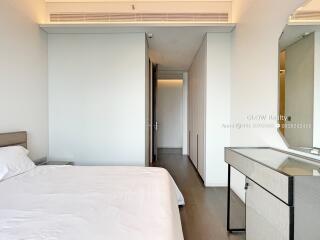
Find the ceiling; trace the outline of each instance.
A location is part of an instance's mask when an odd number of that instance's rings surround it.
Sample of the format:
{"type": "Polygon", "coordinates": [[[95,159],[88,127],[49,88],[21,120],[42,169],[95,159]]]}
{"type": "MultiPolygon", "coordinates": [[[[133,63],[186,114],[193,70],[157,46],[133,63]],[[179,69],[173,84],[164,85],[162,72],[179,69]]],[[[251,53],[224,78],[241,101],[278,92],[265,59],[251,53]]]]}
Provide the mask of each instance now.
{"type": "Polygon", "coordinates": [[[280,39],[279,44],[280,49],[282,50],[286,48],[299,40],[305,35],[309,33],[316,32],[320,32],[320,24],[316,24],[312,23],[314,24],[305,25],[297,24],[287,25],[280,39]]]}
{"type": "Polygon", "coordinates": [[[160,70],[168,72],[187,71],[191,65],[192,61],[200,46],[206,33],[209,32],[230,32],[234,29],[234,24],[218,24],[214,26],[145,26],[134,26],[130,27],[126,26],[120,27],[115,26],[95,25],[89,24],[85,25],[81,24],[78,25],[74,24],[66,25],[68,24],[49,24],[47,25],[41,25],[42,28],[49,33],[131,33],[144,32],[152,34],[153,38],[148,38],[149,54],[152,61],[160,65],[160,70]]]}
{"type": "Polygon", "coordinates": [[[308,0],[304,5],[297,9],[297,10],[294,14],[303,13],[297,21],[289,21],[289,24],[285,28],[281,37],[279,43],[280,50],[282,50],[293,44],[302,38],[306,35],[313,32],[320,32],[320,19],[318,19],[320,11],[320,0],[308,0]]]}
{"type": "MultiPolygon", "coordinates": [[[[181,72],[188,70],[202,42],[206,32],[230,32],[234,29],[234,24],[227,23],[230,21],[232,0],[205,0],[201,1],[193,0],[96,0],[46,0],[48,15],[52,13],[68,14],[85,12],[92,13],[117,12],[122,13],[133,12],[150,14],[155,13],[169,14],[170,13],[179,14],[180,12],[185,13],[199,14],[204,13],[227,13],[228,21],[216,21],[220,23],[200,24],[193,22],[189,25],[189,23],[179,24],[176,19],[168,24],[162,20],[157,23],[143,25],[130,20],[126,25],[111,25],[114,23],[102,24],[94,24],[91,20],[87,22],[69,24],[65,21],[53,21],[47,25],[41,25],[48,33],[119,33],[142,32],[150,33],[154,36],[148,39],[149,51],[149,55],[152,61],[159,64],[159,71],[164,78],[168,78],[176,76],[180,76],[181,72]],[[132,4],[136,5],[134,9],[131,8],[132,4]]],[[[74,20],[74,15],[71,19],[74,20]]]]}
{"type": "MultiPolygon", "coordinates": [[[[132,1],[128,0],[44,0],[47,2],[133,2],[131,3],[138,2],[197,2],[197,0],[130,0],[132,1]]],[[[203,1],[210,2],[232,2],[232,0],[205,0],[203,1]]]]}
{"type": "Polygon", "coordinates": [[[297,10],[300,11],[319,11],[320,9],[320,0],[313,0],[309,1],[297,10]]]}
{"type": "MultiPolygon", "coordinates": [[[[154,62],[160,64],[160,69],[175,69],[187,71],[191,65],[192,61],[198,50],[202,42],[206,32],[216,32],[217,29],[205,27],[166,27],[164,28],[156,28],[150,29],[146,32],[153,34],[153,39],[148,39],[150,59],[154,62]]],[[[228,29],[218,29],[221,31],[225,31],[228,29]]]]}

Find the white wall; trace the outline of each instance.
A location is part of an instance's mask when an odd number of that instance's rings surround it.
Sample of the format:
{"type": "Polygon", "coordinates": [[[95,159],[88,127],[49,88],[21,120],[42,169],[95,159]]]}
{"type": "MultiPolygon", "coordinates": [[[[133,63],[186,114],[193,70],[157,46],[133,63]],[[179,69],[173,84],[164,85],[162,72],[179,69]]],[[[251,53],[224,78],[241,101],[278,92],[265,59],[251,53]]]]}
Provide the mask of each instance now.
{"type": "Polygon", "coordinates": [[[146,97],[146,64],[145,33],[136,33],[134,34],[58,34],[49,35],[49,153],[51,159],[67,159],[73,161],[77,164],[90,165],[145,165],[146,97]]]}
{"type": "Polygon", "coordinates": [[[47,35],[39,29],[37,23],[42,21],[45,13],[45,6],[43,0],[0,0],[0,51],[1,55],[0,62],[0,107],[1,111],[0,132],[5,132],[20,131],[24,130],[28,132],[28,146],[31,153],[31,158],[36,159],[46,156],[48,147],[48,132],[47,81],[47,35]]]}
{"type": "MultiPolygon", "coordinates": [[[[251,123],[247,116],[260,114],[277,115],[278,97],[278,41],[281,33],[288,20],[288,16],[305,1],[301,0],[284,0],[280,1],[276,0],[235,0],[233,3],[234,19],[238,24],[233,34],[232,49],[231,112],[231,123],[251,123]]],[[[231,128],[231,146],[261,146],[265,145],[274,146],[282,148],[286,147],[276,129],[271,128],[243,128],[241,129],[231,128]]],[[[234,191],[244,199],[244,176],[235,173],[232,177],[233,187],[234,191]]],[[[277,120],[263,122],[275,124],[277,120]]]]}
{"type": "Polygon", "coordinates": [[[188,155],[188,115],[188,72],[184,72],[183,75],[183,147],[182,154],[184,155],[188,155]]]}
{"type": "Polygon", "coordinates": [[[227,166],[224,160],[224,147],[230,146],[230,129],[227,127],[223,127],[223,124],[228,124],[230,121],[230,88],[231,66],[231,34],[227,33],[207,33],[207,73],[206,96],[206,145],[205,149],[206,153],[206,180],[205,182],[206,186],[227,186],[227,166]]]}
{"type": "MultiPolygon", "coordinates": [[[[313,125],[314,97],[314,70],[315,66],[314,57],[315,54],[314,49],[314,34],[310,34],[310,35],[298,41],[286,48],[285,75],[285,116],[291,116],[291,121],[287,124],[298,124],[313,125]]],[[[286,140],[290,146],[297,147],[313,147],[313,129],[308,127],[303,127],[301,128],[286,128],[284,134],[286,140]]]]}
{"type": "Polygon", "coordinates": [[[159,128],[157,134],[158,148],[182,148],[183,142],[183,80],[171,80],[158,80],[157,93],[157,119],[159,123],[159,128]]]}

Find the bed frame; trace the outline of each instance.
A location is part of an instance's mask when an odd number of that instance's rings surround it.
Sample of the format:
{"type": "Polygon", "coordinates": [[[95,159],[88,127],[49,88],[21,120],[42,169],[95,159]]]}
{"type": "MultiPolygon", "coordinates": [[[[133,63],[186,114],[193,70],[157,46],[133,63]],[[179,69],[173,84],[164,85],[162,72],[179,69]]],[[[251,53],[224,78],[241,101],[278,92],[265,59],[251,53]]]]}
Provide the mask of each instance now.
{"type": "Polygon", "coordinates": [[[24,147],[27,148],[27,133],[26,131],[22,131],[20,132],[2,133],[0,133],[0,147],[4,147],[9,146],[19,145],[24,147]]]}

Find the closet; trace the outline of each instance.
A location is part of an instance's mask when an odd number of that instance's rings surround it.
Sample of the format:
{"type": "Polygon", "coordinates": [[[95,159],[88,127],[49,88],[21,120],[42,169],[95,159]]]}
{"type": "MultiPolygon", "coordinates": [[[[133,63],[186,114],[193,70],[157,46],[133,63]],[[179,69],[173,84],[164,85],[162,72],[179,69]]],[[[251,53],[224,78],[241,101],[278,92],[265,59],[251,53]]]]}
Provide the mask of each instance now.
{"type": "Polygon", "coordinates": [[[231,61],[231,37],[229,33],[207,33],[189,69],[188,90],[188,136],[189,156],[193,164],[197,170],[203,181],[205,186],[226,186],[227,182],[227,166],[224,161],[224,148],[230,145],[230,128],[226,127],[230,122],[230,83],[231,61]]]}
{"type": "Polygon", "coordinates": [[[206,61],[206,41],[204,41],[194,59],[189,71],[189,84],[188,88],[189,92],[188,107],[188,118],[189,148],[189,156],[191,160],[195,167],[198,171],[203,180],[205,179],[205,116],[206,74],[206,70],[207,66],[206,61]]]}

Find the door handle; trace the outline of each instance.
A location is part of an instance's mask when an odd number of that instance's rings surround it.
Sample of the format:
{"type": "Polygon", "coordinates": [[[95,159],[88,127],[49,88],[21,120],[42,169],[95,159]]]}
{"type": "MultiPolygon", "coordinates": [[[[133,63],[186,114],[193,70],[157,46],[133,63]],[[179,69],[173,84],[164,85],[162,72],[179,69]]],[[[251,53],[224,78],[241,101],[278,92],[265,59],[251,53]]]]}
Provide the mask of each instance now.
{"type": "Polygon", "coordinates": [[[155,127],[154,125],[156,131],[157,131],[160,124],[159,124],[157,120],[155,123],[155,127]]]}

